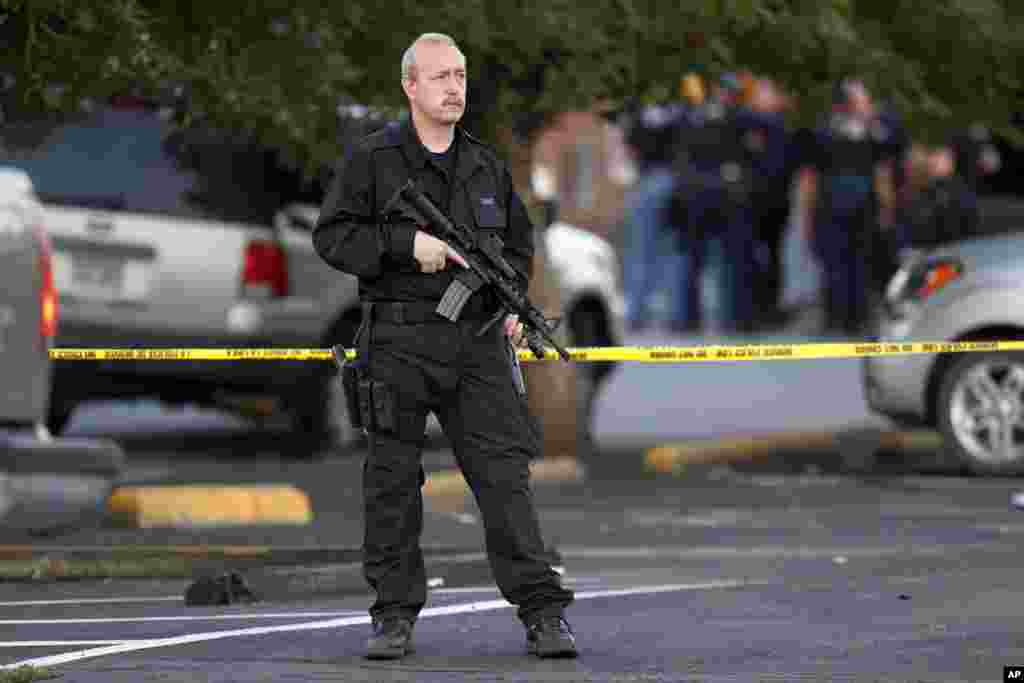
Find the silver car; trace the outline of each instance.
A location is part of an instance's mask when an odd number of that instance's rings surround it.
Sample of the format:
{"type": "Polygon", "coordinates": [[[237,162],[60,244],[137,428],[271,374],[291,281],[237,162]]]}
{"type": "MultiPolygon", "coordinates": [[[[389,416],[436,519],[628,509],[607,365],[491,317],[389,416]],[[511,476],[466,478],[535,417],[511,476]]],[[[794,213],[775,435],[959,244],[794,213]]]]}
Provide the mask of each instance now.
{"type": "MultiPolygon", "coordinates": [[[[1024,472],[1024,354],[1012,352],[972,352],[936,355],[932,354],[867,358],[862,362],[865,394],[869,408],[901,424],[931,427],[942,432],[947,449],[972,472],[995,474],[1024,472]]],[[[877,337],[879,342],[1012,340],[1024,338],[1024,235],[1009,234],[968,240],[909,257],[890,282],[878,320],[877,337]]]]}
{"type": "Polygon", "coordinates": [[[97,521],[122,466],[123,454],[116,444],[107,440],[52,438],[45,426],[53,369],[49,354],[58,326],[57,292],[53,280],[51,243],[42,220],[42,212],[27,174],[15,169],[0,167],[0,374],[3,389],[0,393],[0,528],[6,537],[12,532],[53,533],[79,526],[88,521],[97,521]]]}

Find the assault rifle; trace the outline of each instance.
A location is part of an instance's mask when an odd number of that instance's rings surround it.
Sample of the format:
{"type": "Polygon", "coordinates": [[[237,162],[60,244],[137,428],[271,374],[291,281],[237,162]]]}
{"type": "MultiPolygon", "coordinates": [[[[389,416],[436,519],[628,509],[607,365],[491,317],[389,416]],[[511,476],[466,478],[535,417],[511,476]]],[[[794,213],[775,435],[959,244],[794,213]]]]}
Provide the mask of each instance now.
{"type": "Polygon", "coordinates": [[[450,221],[410,179],[387,203],[382,212],[387,218],[396,215],[412,220],[452,246],[465,260],[470,268],[460,270],[444,294],[436,310],[438,314],[454,322],[458,319],[469,297],[483,287],[488,285],[500,301],[499,311],[479,330],[478,335],[484,334],[495,324],[509,314],[515,314],[523,324],[527,345],[539,360],[545,357],[545,340],[555,349],[563,361],[571,360],[569,352],[558,343],[554,336],[558,323],[551,324],[529,300],[518,284],[518,274],[502,256],[503,242],[499,236],[490,231],[476,232],[450,221]]]}

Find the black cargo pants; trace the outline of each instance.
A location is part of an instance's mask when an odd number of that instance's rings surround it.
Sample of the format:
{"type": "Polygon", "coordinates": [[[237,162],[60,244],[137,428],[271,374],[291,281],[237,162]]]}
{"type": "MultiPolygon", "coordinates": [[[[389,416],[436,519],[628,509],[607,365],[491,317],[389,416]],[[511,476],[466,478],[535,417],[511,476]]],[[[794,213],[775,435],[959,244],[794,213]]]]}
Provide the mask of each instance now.
{"type": "Polygon", "coordinates": [[[423,519],[421,455],[428,412],[435,412],[482,513],[487,553],[493,575],[504,598],[518,607],[518,617],[525,622],[538,615],[557,614],[574,599],[548,562],[529,486],[529,462],[540,452],[539,434],[514,383],[502,324],[498,323],[482,337],[475,336],[483,321],[476,318],[452,323],[439,318],[426,322],[398,323],[375,311],[374,320],[361,333],[368,334],[372,378],[391,387],[396,400],[396,432],[371,434],[363,485],[365,513],[364,576],[378,597],[370,609],[371,617],[406,616],[415,618],[427,600],[426,574],[420,543],[423,519]]]}

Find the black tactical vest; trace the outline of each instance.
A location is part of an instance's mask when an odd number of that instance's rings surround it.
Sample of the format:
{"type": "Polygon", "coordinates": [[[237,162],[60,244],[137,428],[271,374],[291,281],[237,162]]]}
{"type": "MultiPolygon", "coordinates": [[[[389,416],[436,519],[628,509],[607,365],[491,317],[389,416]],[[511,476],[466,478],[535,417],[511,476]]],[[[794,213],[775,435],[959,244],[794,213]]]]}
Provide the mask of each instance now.
{"type": "MultiPolygon", "coordinates": [[[[748,175],[752,160],[736,116],[730,109],[716,103],[709,103],[701,106],[698,112],[699,125],[691,127],[685,141],[690,162],[699,170],[709,172],[717,169],[721,172],[723,166],[733,165],[738,166],[744,175],[748,175]]],[[[728,167],[723,173],[731,175],[728,167]]]]}
{"type": "Polygon", "coordinates": [[[835,114],[830,118],[828,128],[827,148],[822,155],[823,168],[821,169],[826,176],[850,176],[873,177],[876,158],[876,140],[870,125],[842,114],[835,114]]]}

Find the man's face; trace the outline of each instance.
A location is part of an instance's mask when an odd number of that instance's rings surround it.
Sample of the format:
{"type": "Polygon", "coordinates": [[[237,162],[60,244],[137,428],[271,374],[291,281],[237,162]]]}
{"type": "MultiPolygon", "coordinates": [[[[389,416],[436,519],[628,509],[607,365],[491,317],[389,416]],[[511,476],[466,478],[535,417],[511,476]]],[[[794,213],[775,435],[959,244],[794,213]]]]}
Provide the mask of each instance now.
{"type": "Polygon", "coordinates": [[[775,83],[767,79],[758,79],[754,86],[753,96],[751,102],[751,107],[755,110],[761,112],[777,112],[782,110],[784,106],[783,98],[781,93],[775,83]]]}
{"type": "Polygon", "coordinates": [[[849,96],[849,103],[851,112],[862,115],[870,115],[873,111],[873,104],[870,95],[863,83],[856,82],[850,87],[849,96]]]}
{"type": "Polygon", "coordinates": [[[955,159],[952,151],[948,146],[943,146],[933,150],[929,158],[929,168],[930,174],[934,177],[947,177],[952,175],[955,169],[955,159]]]}
{"type": "Polygon", "coordinates": [[[416,75],[414,80],[403,82],[403,87],[410,101],[410,106],[418,110],[430,120],[438,124],[453,125],[460,120],[465,110],[466,78],[465,64],[461,55],[454,47],[443,43],[420,43],[415,48],[416,75]]]}

